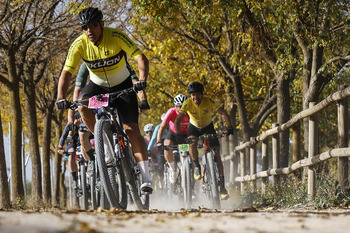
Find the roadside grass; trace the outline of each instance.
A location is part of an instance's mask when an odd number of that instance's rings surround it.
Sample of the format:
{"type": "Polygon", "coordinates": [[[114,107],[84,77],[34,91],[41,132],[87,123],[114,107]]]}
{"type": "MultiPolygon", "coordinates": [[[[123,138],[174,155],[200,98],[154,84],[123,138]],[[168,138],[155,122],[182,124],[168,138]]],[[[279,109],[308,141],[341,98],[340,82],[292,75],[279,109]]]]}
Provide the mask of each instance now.
{"type": "Polygon", "coordinates": [[[294,175],[283,177],[280,181],[280,185],[275,186],[268,184],[264,193],[261,189],[261,184],[256,186],[259,187],[252,191],[251,185],[247,185],[241,197],[241,206],[245,207],[252,206],[259,208],[267,208],[271,207],[278,208],[283,208],[300,207],[304,206],[311,207],[318,209],[322,209],[334,207],[346,208],[350,207],[350,190],[349,188],[344,191],[342,191],[338,181],[330,175],[324,172],[316,174],[317,179],[316,184],[316,194],[314,198],[309,197],[307,186],[308,186],[307,177],[304,180],[294,175]]]}

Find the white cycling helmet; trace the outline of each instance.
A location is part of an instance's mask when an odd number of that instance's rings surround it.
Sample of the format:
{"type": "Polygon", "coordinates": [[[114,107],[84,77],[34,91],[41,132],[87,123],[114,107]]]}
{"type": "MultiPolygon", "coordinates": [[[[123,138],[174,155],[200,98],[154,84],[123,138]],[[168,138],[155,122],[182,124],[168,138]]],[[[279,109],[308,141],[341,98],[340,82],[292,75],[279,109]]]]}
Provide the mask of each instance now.
{"type": "Polygon", "coordinates": [[[144,127],[144,132],[149,132],[149,131],[153,132],[154,130],[154,125],[150,123],[148,125],[147,123],[144,127]]]}
{"type": "Polygon", "coordinates": [[[187,98],[187,96],[182,94],[178,94],[174,99],[174,104],[177,106],[182,106],[182,105],[187,98]]]}

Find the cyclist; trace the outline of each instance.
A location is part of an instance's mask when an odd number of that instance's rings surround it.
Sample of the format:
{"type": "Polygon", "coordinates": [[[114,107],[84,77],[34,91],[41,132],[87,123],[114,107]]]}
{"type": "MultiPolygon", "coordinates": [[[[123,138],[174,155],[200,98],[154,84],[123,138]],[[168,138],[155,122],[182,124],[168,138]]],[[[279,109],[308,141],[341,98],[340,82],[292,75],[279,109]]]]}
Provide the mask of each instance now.
{"type": "MultiPolygon", "coordinates": [[[[175,107],[171,108],[167,111],[166,115],[161,124],[160,129],[157,136],[157,145],[161,145],[163,133],[164,133],[164,129],[169,127],[170,129],[164,141],[164,146],[167,146],[177,144],[180,142],[176,137],[175,129],[174,124],[176,119],[183,104],[188,97],[182,94],[178,94],[174,99],[174,103],[175,107]]],[[[175,184],[179,171],[176,167],[174,160],[173,152],[170,148],[169,150],[164,150],[164,155],[167,162],[169,163],[170,167],[169,181],[175,184]]],[[[186,137],[187,133],[187,129],[189,122],[189,117],[186,113],[181,121],[179,126],[180,128],[179,132],[181,137],[181,142],[186,137]]]]}
{"type": "MultiPolygon", "coordinates": [[[[188,87],[188,92],[192,97],[185,101],[175,122],[176,136],[180,141],[182,137],[180,129],[180,123],[184,117],[188,114],[190,118],[190,122],[188,128],[188,137],[193,138],[198,137],[203,134],[216,134],[212,121],[211,113],[212,109],[216,110],[220,114],[223,116],[226,123],[228,127],[227,130],[228,135],[233,133],[233,127],[230,119],[227,113],[221,105],[217,103],[211,98],[208,96],[203,95],[204,87],[201,83],[197,82],[192,82],[188,87]]],[[[219,183],[220,189],[221,199],[228,199],[229,197],[226,189],[225,189],[224,172],[223,166],[220,154],[220,146],[218,138],[210,140],[210,145],[216,148],[217,154],[217,161],[219,169],[220,176],[219,183]]],[[[190,154],[195,166],[194,171],[194,178],[198,180],[201,178],[201,169],[200,164],[198,159],[198,155],[197,142],[193,142],[195,143],[190,144],[190,154]]]]}
{"type": "MultiPolygon", "coordinates": [[[[117,100],[117,105],[119,117],[132,145],[132,148],[143,178],[142,191],[152,193],[152,187],[149,176],[148,159],[146,145],[140,133],[138,122],[138,109],[145,110],[150,108],[148,104],[145,91],[147,78],[149,71],[149,63],[147,58],[136,45],[127,35],[116,29],[104,27],[103,16],[102,12],[96,8],[90,7],[83,10],[79,13],[79,20],[83,33],[72,44],[69,50],[64,67],[59,79],[56,107],[60,109],[68,108],[68,103],[65,99],[69,83],[69,80],[76,69],[81,59],[83,59],[88,68],[90,76],[90,81],[81,91],[78,97],[80,99],[85,99],[98,94],[103,94],[122,90],[133,86],[140,99],[140,106],[138,103],[136,94],[126,96],[117,100]],[[132,78],[127,66],[127,55],[136,60],[139,70],[139,78],[132,78]]],[[[93,133],[95,123],[95,119],[93,111],[84,107],[79,107],[78,109],[87,128],[93,133]]]]}
{"type": "MultiPolygon", "coordinates": [[[[77,143],[79,139],[78,130],[78,126],[76,126],[80,124],[80,118],[81,117],[76,114],[74,114],[74,118],[75,118],[74,122],[68,122],[65,127],[64,131],[63,131],[59,141],[58,149],[58,153],[60,154],[64,154],[64,150],[63,147],[65,143],[66,139],[67,140],[67,144],[66,151],[69,155],[68,160],[68,166],[71,173],[73,179],[72,186],[73,189],[77,189],[77,178],[78,180],[77,171],[77,165],[75,159],[75,154],[77,146],[77,143]]],[[[84,159],[86,155],[83,154],[84,159]]],[[[86,159],[88,160],[88,156],[86,159]]]]}
{"type": "MultiPolygon", "coordinates": [[[[93,134],[91,133],[83,122],[79,125],[79,131],[78,129],[81,146],[81,150],[83,155],[87,155],[83,157],[88,161],[87,175],[91,178],[94,174],[95,166],[95,158],[93,149],[90,140],[93,139],[93,134]]],[[[78,100],[78,96],[81,91],[86,85],[89,74],[89,72],[84,62],[80,66],[79,71],[76,77],[75,86],[73,94],[73,101],[74,101],[78,100]]],[[[69,122],[72,122],[72,117],[70,113],[74,111],[70,110],[69,109],[68,116],[69,122]]],[[[80,114],[79,117],[80,119],[80,114]]]]}
{"type": "MultiPolygon", "coordinates": [[[[148,146],[153,134],[154,130],[154,125],[150,123],[144,126],[144,130],[145,134],[144,139],[147,145],[148,146]]],[[[156,155],[157,153],[157,147],[153,147],[150,152],[149,150],[148,153],[148,154],[152,154],[156,155]]]]}
{"type": "MultiPolygon", "coordinates": [[[[153,133],[150,141],[147,148],[148,152],[151,153],[152,149],[156,144],[157,140],[157,135],[161,125],[161,123],[159,124],[154,128],[154,132],[153,133]]],[[[163,139],[162,137],[162,141],[165,140],[165,135],[167,134],[167,130],[169,129],[165,129],[163,139]]],[[[161,121],[163,121],[163,118],[164,120],[166,114],[164,112],[161,117],[161,121]]],[[[161,152],[157,150],[157,153],[159,153],[161,152]]]]}
{"type": "MultiPolygon", "coordinates": [[[[156,145],[157,139],[157,135],[159,131],[161,124],[160,122],[155,128],[150,141],[147,148],[149,154],[156,155],[156,160],[158,164],[157,169],[157,175],[159,179],[159,184],[157,185],[161,188],[162,188],[164,173],[164,169],[165,159],[163,153],[163,148],[158,148],[156,145]],[[153,148],[155,147],[158,149],[157,150],[156,154],[152,154],[154,153],[153,148]]],[[[166,137],[165,136],[167,135],[168,129],[164,129],[164,134],[161,140],[164,141],[166,137]]],[[[163,113],[161,117],[161,122],[165,117],[165,113],[163,113]]]]}

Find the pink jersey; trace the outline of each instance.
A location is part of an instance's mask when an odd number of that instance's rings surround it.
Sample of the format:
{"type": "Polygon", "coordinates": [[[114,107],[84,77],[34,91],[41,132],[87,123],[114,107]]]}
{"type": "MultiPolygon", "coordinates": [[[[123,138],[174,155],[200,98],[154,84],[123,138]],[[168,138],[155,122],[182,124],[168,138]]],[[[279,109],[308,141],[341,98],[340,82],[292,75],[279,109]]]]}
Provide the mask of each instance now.
{"type": "MultiPolygon", "coordinates": [[[[168,110],[165,117],[162,122],[169,125],[171,131],[176,132],[175,130],[175,126],[174,124],[177,117],[179,113],[176,108],[177,107],[173,107],[168,110]]],[[[180,124],[180,134],[185,135],[183,134],[187,134],[187,130],[189,122],[189,117],[187,113],[186,113],[185,117],[182,120],[180,124]]]]}

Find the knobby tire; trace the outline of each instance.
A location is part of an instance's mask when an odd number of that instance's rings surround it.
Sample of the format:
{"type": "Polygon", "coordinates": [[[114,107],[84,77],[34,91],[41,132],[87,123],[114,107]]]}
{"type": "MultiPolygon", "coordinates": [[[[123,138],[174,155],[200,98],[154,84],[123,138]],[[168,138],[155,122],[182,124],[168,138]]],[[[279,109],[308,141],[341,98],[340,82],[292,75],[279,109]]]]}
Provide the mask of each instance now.
{"type": "Polygon", "coordinates": [[[98,164],[98,168],[103,188],[104,194],[107,198],[111,207],[125,209],[127,201],[126,192],[126,186],[125,182],[123,175],[116,175],[117,172],[120,172],[120,169],[109,167],[108,169],[105,159],[105,152],[108,150],[110,154],[114,154],[113,132],[115,132],[113,124],[107,119],[101,119],[96,122],[95,127],[95,145],[96,157],[98,164]],[[121,182],[117,184],[117,178],[118,176],[118,182],[121,182]],[[106,145],[106,151],[104,150],[106,145]],[[125,191],[120,191],[120,189],[125,191]],[[119,195],[122,194],[122,196],[119,195]]]}
{"type": "Polygon", "coordinates": [[[221,207],[220,200],[220,196],[218,186],[218,182],[216,177],[217,171],[217,169],[213,160],[213,154],[211,154],[215,152],[211,151],[213,152],[206,153],[206,159],[207,171],[208,181],[210,189],[209,191],[210,193],[211,201],[210,199],[211,204],[211,208],[218,209],[222,208],[221,207]]]}

